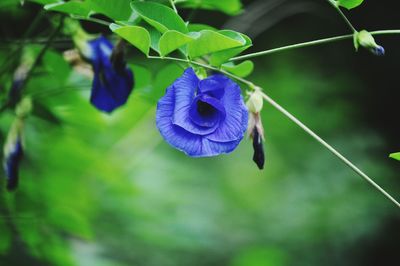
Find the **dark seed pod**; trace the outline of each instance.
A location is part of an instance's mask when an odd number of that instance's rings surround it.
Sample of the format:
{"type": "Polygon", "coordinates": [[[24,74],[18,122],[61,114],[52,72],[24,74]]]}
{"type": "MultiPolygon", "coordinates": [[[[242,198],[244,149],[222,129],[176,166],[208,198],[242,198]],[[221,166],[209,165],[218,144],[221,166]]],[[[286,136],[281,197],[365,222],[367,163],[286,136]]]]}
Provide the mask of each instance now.
{"type": "Polygon", "coordinates": [[[254,127],[252,134],[253,140],[253,147],[254,151],[253,160],[257,165],[260,170],[261,170],[264,168],[265,158],[264,150],[262,140],[262,138],[258,131],[257,127],[254,127]]]}

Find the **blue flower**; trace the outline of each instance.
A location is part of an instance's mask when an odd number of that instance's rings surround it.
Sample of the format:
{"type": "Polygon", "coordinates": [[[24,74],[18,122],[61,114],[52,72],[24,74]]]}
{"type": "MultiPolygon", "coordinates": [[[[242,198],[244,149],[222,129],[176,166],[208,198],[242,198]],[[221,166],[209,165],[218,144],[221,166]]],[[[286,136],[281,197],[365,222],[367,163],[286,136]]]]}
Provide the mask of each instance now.
{"type": "Polygon", "coordinates": [[[178,149],[193,157],[205,157],[218,155],[224,153],[229,153],[235,149],[242,139],[246,130],[248,121],[248,112],[241,95],[240,87],[230,79],[222,75],[213,75],[203,80],[199,80],[192,68],[188,68],[181,77],[176,80],[167,90],[165,95],[159,100],[157,108],[156,120],[157,126],[161,134],[169,144],[178,149]]]}
{"type": "Polygon", "coordinates": [[[23,151],[22,147],[21,138],[17,137],[13,143],[10,143],[8,147],[5,149],[4,168],[5,173],[7,180],[7,190],[11,190],[15,189],[18,185],[19,177],[19,165],[21,160],[23,156],[23,151]]]}
{"type": "Polygon", "coordinates": [[[103,36],[89,42],[90,52],[90,56],[89,58],[93,67],[94,73],[94,79],[91,94],[91,103],[98,109],[105,112],[110,113],[121,105],[125,104],[132,90],[134,83],[132,71],[128,68],[123,60],[118,60],[118,64],[113,64],[111,57],[113,49],[113,45],[103,36]]]}
{"type": "Polygon", "coordinates": [[[382,56],[385,55],[385,49],[381,46],[378,45],[377,47],[371,48],[371,52],[376,55],[378,56],[382,56]]]}

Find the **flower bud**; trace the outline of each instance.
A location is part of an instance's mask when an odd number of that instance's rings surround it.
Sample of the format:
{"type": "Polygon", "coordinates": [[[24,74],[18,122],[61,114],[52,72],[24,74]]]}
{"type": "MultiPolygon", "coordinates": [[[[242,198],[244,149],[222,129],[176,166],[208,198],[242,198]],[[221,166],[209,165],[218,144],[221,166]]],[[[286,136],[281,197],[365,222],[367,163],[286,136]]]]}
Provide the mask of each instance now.
{"type": "Polygon", "coordinates": [[[17,102],[21,99],[22,93],[22,89],[30,72],[35,60],[35,56],[30,49],[24,49],[21,60],[19,65],[14,72],[13,77],[12,85],[10,90],[9,93],[9,98],[11,105],[11,106],[15,106],[17,102]]]}
{"type": "Polygon", "coordinates": [[[15,71],[13,76],[13,80],[12,87],[10,93],[10,95],[15,95],[19,94],[22,87],[26,79],[29,72],[30,68],[31,67],[26,64],[21,64],[15,71]]]}
{"type": "Polygon", "coordinates": [[[27,97],[21,100],[17,105],[15,110],[16,116],[15,120],[12,125],[9,132],[3,149],[4,155],[4,159],[3,164],[5,175],[7,179],[7,189],[11,191],[17,188],[19,180],[19,164],[22,159],[23,155],[23,145],[22,140],[24,120],[32,111],[32,102],[31,98],[27,97]]]}
{"type": "Polygon", "coordinates": [[[4,158],[3,165],[5,174],[7,181],[7,189],[11,191],[15,189],[18,185],[19,179],[19,166],[21,159],[22,161],[23,154],[22,139],[23,119],[17,117],[12,126],[8,134],[5,144],[3,152],[4,152],[4,158]]]}
{"type": "MultiPolygon", "coordinates": [[[[202,67],[195,67],[194,70],[197,77],[202,80],[207,78],[208,77],[206,69],[205,69],[202,67]]],[[[212,73],[215,74],[219,74],[217,73],[212,73]]]]}
{"type": "Polygon", "coordinates": [[[250,112],[254,113],[258,113],[262,110],[263,106],[263,98],[260,89],[257,88],[254,92],[251,93],[249,98],[246,104],[250,112]]]}
{"type": "Polygon", "coordinates": [[[90,57],[87,58],[91,64],[94,72],[94,76],[90,100],[93,106],[94,106],[99,110],[107,113],[111,113],[117,108],[125,104],[133,89],[134,83],[134,76],[132,70],[127,65],[124,59],[124,55],[123,42],[114,50],[114,46],[105,36],[101,36],[95,39],[91,40],[86,44],[90,47],[90,57]],[[113,51],[114,51],[114,63],[111,59],[113,51]]]}
{"type": "Polygon", "coordinates": [[[253,150],[254,148],[253,160],[257,165],[260,170],[261,170],[264,168],[265,158],[264,150],[262,140],[263,142],[262,137],[259,133],[257,128],[256,126],[253,130],[253,150]]]}
{"type": "Polygon", "coordinates": [[[374,38],[371,33],[365,30],[362,30],[362,31],[354,33],[354,44],[357,51],[360,46],[361,46],[365,48],[371,52],[372,53],[378,56],[382,56],[386,53],[385,52],[384,48],[376,43],[374,38]]]}
{"type": "Polygon", "coordinates": [[[260,113],[255,113],[251,112],[250,114],[248,132],[253,141],[253,150],[254,148],[253,160],[257,165],[260,170],[264,168],[265,158],[263,143],[264,137],[264,131],[263,126],[261,120],[260,113]]]}

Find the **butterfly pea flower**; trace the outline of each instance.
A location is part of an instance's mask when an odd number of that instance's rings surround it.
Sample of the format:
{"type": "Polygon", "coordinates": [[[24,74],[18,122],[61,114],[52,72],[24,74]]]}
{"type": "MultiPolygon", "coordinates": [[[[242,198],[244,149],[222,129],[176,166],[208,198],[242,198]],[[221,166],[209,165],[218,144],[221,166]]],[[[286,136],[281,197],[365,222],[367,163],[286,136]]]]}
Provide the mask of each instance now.
{"type": "Polygon", "coordinates": [[[123,51],[120,46],[118,46],[114,55],[113,54],[113,46],[111,42],[102,36],[89,42],[88,57],[92,65],[94,72],[94,78],[92,88],[90,101],[96,108],[107,113],[110,113],[119,107],[125,104],[133,88],[134,82],[133,72],[128,68],[124,60],[123,51]],[[112,57],[117,59],[112,61],[112,57]]]}
{"type": "Polygon", "coordinates": [[[236,148],[242,139],[246,130],[248,121],[248,112],[241,95],[241,91],[239,85],[224,75],[216,74],[202,80],[199,79],[192,68],[188,68],[172,85],[167,88],[166,93],[159,101],[157,106],[156,121],[157,126],[162,136],[170,145],[192,157],[208,157],[231,152],[236,148]]]}

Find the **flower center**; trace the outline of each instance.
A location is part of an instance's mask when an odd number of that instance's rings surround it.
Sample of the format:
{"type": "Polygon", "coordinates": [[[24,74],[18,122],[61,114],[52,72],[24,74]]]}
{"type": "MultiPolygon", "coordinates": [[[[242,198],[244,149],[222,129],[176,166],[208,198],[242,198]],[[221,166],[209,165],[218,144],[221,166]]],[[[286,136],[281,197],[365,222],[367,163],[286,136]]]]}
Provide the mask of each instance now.
{"type": "Polygon", "coordinates": [[[197,102],[197,112],[202,116],[210,116],[214,114],[215,112],[215,108],[211,105],[208,103],[204,102],[200,100],[198,101],[197,102]]]}
{"type": "Polygon", "coordinates": [[[201,127],[209,127],[207,128],[213,127],[217,125],[219,121],[222,121],[225,117],[225,109],[221,102],[217,99],[205,94],[201,94],[196,96],[191,105],[189,112],[189,116],[193,123],[201,127]]]}

